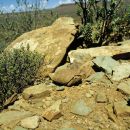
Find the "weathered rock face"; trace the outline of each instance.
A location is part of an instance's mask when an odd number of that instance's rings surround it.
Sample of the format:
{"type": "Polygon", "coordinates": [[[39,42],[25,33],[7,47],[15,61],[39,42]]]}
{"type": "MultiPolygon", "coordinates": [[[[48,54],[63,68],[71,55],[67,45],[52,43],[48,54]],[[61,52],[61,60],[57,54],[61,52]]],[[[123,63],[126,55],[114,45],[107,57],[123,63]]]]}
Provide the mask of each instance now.
{"type": "Polygon", "coordinates": [[[41,29],[34,30],[30,32],[28,32],[19,37],[7,47],[7,50],[10,50],[14,48],[20,48],[21,46],[26,47],[29,45],[31,51],[35,51],[34,50],[41,54],[45,56],[44,62],[44,66],[41,67],[41,71],[40,72],[42,76],[44,76],[48,75],[48,73],[52,72],[61,62],[66,53],[67,48],[69,47],[74,39],[74,35],[75,35],[77,31],[74,23],[73,19],[69,17],[64,17],[57,19],[52,25],[52,26],[40,28],[41,29]]]}
{"type": "MultiPolygon", "coordinates": [[[[99,56],[113,56],[118,55],[118,56],[123,58],[123,55],[126,53],[129,53],[130,51],[130,40],[128,40],[128,42],[127,40],[125,44],[123,41],[121,46],[105,46],[93,48],[85,49],[80,49],[74,50],[69,52],[69,58],[71,63],[73,63],[76,59],[76,62],[79,58],[80,55],[80,59],[85,57],[86,56],[88,57],[89,54],[92,58],[99,56]]],[[[124,58],[126,58],[126,54],[125,56],[124,58]]],[[[129,56],[128,54],[127,56],[129,56]]]]}

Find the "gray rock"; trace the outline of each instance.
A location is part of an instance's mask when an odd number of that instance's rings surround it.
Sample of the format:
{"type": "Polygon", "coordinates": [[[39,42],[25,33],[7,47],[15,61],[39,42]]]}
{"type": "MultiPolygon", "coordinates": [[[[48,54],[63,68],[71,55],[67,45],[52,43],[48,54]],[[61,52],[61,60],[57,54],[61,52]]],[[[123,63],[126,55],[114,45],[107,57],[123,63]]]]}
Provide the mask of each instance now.
{"type": "Polygon", "coordinates": [[[20,126],[17,126],[13,129],[16,130],[27,130],[27,129],[20,126]]]}
{"type": "Polygon", "coordinates": [[[102,93],[97,94],[96,101],[96,102],[101,103],[106,103],[108,101],[106,95],[107,94],[100,92],[102,93]]]}
{"type": "Polygon", "coordinates": [[[98,72],[94,74],[93,74],[87,78],[87,81],[91,82],[95,82],[101,80],[104,76],[105,74],[102,72],[98,72]]]}
{"type": "Polygon", "coordinates": [[[74,128],[60,128],[62,129],[58,129],[61,130],[78,130],[74,128]]]}
{"type": "Polygon", "coordinates": [[[130,79],[129,81],[123,82],[118,85],[117,89],[123,93],[127,95],[130,95],[130,79]]]}
{"type": "Polygon", "coordinates": [[[62,91],[66,88],[64,86],[60,86],[55,89],[58,91],[62,91]]]}
{"type": "Polygon", "coordinates": [[[125,78],[128,78],[130,75],[130,64],[128,63],[123,63],[119,65],[114,67],[113,69],[113,73],[112,80],[117,81],[119,81],[125,78]]]}
{"type": "Polygon", "coordinates": [[[20,120],[24,118],[33,115],[29,112],[23,111],[19,112],[21,111],[8,111],[0,113],[0,125],[8,124],[12,122],[14,122],[20,120]]]}
{"type": "Polygon", "coordinates": [[[34,98],[45,97],[50,96],[51,90],[51,88],[44,84],[40,84],[38,85],[32,86],[28,88],[25,89],[22,94],[24,99],[26,99],[26,100],[30,98],[34,98]]]}
{"type": "Polygon", "coordinates": [[[40,122],[40,117],[38,116],[33,116],[31,117],[26,118],[22,120],[21,121],[21,126],[25,128],[34,129],[38,127],[40,122]]]}
{"type": "Polygon", "coordinates": [[[85,100],[79,100],[75,103],[74,104],[71,109],[71,112],[78,115],[85,116],[89,114],[91,111],[92,113],[92,109],[86,105],[87,104],[83,101],[85,100]]]}
{"type": "Polygon", "coordinates": [[[110,57],[108,56],[99,56],[97,57],[93,60],[93,63],[98,67],[103,69],[106,73],[111,74],[112,74],[112,72],[115,67],[116,66],[120,65],[119,62],[118,62],[110,57]]]}

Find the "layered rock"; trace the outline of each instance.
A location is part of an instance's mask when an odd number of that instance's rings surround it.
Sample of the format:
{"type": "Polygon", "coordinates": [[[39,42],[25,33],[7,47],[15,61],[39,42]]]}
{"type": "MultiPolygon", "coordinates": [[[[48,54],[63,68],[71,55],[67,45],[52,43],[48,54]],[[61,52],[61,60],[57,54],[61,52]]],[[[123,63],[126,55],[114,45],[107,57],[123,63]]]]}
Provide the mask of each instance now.
{"type": "Polygon", "coordinates": [[[120,43],[123,45],[119,46],[105,46],[93,48],[83,49],[79,49],[71,51],[70,51],[68,55],[69,55],[70,62],[73,63],[75,61],[79,60],[79,56],[80,58],[81,59],[89,55],[93,58],[99,56],[114,56],[116,58],[120,58],[118,57],[123,58],[130,58],[129,51],[130,53],[130,40],[127,41],[126,40],[124,44],[124,42],[120,43]]]}

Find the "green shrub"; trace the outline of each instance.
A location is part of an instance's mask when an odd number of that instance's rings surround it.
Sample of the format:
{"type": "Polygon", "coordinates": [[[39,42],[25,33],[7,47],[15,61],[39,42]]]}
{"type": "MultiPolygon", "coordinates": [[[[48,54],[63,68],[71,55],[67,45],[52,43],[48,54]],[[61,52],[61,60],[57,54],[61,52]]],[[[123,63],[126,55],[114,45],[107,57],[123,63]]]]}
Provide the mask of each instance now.
{"type": "Polygon", "coordinates": [[[1,54],[0,55],[0,105],[2,108],[2,105],[6,99],[10,97],[13,93],[18,93],[22,92],[23,88],[27,86],[28,85],[32,85],[34,82],[36,78],[36,74],[43,60],[42,55],[41,57],[38,53],[29,51],[29,49],[20,48],[22,49],[18,49],[11,51],[13,52],[5,52],[1,54]]]}
{"type": "Polygon", "coordinates": [[[83,36],[81,40],[85,43],[87,47],[107,45],[111,42],[116,42],[120,41],[124,39],[129,39],[130,37],[130,7],[124,4],[126,3],[121,0],[79,0],[74,0],[76,4],[79,8],[77,14],[81,18],[82,26],[83,26],[81,31],[79,34],[79,39],[81,35],[83,36]]]}

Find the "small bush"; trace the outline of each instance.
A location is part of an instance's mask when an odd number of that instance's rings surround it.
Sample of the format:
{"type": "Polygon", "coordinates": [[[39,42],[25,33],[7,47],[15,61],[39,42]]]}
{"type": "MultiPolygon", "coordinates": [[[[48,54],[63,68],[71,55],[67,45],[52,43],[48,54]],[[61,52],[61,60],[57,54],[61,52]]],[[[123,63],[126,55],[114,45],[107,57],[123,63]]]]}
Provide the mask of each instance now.
{"type": "Polygon", "coordinates": [[[13,52],[5,52],[1,54],[0,55],[0,105],[2,108],[2,105],[6,99],[10,97],[13,93],[20,93],[23,89],[24,87],[28,85],[32,85],[34,83],[38,69],[43,61],[42,56],[41,57],[38,53],[29,51],[29,49],[21,48],[22,49],[18,49],[11,51],[13,52]]]}

